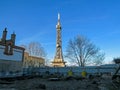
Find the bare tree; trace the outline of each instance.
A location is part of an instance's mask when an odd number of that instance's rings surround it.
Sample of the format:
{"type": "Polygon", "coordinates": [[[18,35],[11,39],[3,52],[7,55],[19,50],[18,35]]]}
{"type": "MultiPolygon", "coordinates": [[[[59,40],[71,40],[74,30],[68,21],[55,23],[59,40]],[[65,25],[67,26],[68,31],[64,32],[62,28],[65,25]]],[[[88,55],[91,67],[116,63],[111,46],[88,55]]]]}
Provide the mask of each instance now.
{"type": "Polygon", "coordinates": [[[40,43],[36,42],[30,42],[28,46],[27,51],[28,51],[30,55],[34,56],[45,57],[46,56],[46,52],[45,52],[43,47],[42,47],[40,43]]]}
{"type": "Polygon", "coordinates": [[[40,43],[36,42],[31,42],[27,45],[21,45],[21,47],[25,48],[25,51],[29,53],[30,56],[35,56],[42,57],[46,57],[47,54],[46,53],[44,49],[40,43]]]}
{"type": "Polygon", "coordinates": [[[68,45],[66,51],[66,57],[71,60],[71,61],[75,63],[79,66],[85,66],[87,64],[93,63],[93,62],[97,64],[103,63],[102,62],[104,58],[104,54],[102,54],[100,53],[100,49],[95,46],[90,40],[83,36],[78,35],[78,36],[73,39],[75,40],[71,40],[71,38],[68,43],[68,45]]]}
{"type": "Polygon", "coordinates": [[[105,57],[105,53],[103,53],[99,51],[93,58],[91,63],[95,65],[101,65],[104,61],[105,57]]]}

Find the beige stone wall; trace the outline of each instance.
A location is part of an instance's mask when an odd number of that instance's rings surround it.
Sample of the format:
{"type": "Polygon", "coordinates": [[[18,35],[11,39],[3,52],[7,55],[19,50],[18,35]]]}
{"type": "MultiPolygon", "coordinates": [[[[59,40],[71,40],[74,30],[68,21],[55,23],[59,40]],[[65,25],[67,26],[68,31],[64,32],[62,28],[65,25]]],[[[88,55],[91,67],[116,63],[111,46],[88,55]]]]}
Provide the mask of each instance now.
{"type": "Polygon", "coordinates": [[[24,55],[23,68],[35,67],[39,67],[44,66],[45,62],[45,59],[40,57],[30,56],[29,57],[29,53],[25,52],[24,55]]]}

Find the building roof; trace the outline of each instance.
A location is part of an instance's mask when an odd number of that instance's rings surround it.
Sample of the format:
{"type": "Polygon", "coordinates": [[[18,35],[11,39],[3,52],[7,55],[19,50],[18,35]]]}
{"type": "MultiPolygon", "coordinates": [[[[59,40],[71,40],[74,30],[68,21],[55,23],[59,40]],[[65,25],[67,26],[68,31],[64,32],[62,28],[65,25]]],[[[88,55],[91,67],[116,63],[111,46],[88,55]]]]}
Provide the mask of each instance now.
{"type": "Polygon", "coordinates": [[[28,52],[24,52],[24,55],[31,57],[31,58],[42,59],[44,60],[44,58],[36,56],[30,56],[28,52]]]}
{"type": "MultiPolygon", "coordinates": [[[[25,48],[18,46],[13,46],[13,48],[23,50],[25,50],[25,48]]],[[[6,44],[4,44],[0,43],[1,46],[6,46],[6,44]]]]}

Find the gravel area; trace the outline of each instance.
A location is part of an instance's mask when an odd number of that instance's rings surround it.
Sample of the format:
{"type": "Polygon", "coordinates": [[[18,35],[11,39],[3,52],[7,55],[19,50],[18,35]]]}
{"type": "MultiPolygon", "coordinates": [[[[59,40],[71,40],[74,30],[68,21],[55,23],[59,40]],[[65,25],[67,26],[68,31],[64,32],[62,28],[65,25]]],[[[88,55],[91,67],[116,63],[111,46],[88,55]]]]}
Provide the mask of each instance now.
{"type": "MultiPolygon", "coordinates": [[[[29,79],[21,80],[10,80],[6,81],[4,80],[0,80],[0,90],[111,90],[106,87],[107,84],[107,86],[112,85],[111,80],[112,79],[103,79],[99,78],[89,79],[78,80],[74,79],[62,80],[52,81],[47,78],[45,79],[38,77],[29,79]]],[[[117,90],[116,88],[115,90],[117,90]]]]}

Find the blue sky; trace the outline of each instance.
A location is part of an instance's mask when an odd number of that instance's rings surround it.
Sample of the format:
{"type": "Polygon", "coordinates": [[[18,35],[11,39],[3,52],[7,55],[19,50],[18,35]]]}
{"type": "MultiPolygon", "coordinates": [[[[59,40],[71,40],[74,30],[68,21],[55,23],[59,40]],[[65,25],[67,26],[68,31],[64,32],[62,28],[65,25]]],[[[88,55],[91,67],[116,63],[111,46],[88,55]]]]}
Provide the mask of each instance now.
{"type": "Polygon", "coordinates": [[[61,15],[62,34],[62,38],[63,42],[62,41],[63,49],[63,53],[65,53],[65,50],[67,46],[68,41],[73,38],[77,35],[79,34],[83,35],[87,37],[98,47],[104,52],[106,53],[106,57],[105,62],[109,62],[110,61],[115,57],[119,57],[120,55],[120,0],[0,0],[0,35],[2,35],[2,32],[5,27],[9,28],[8,29],[8,39],[10,38],[10,34],[14,32],[17,34],[16,41],[16,45],[27,44],[32,41],[36,41],[42,44],[42,45],[45,49],[48,55],[48,59],[53,59],[55,54],[56,34],[56,29],[55,27],[57,23],[57,17],[58,11],[61,15]]]}

